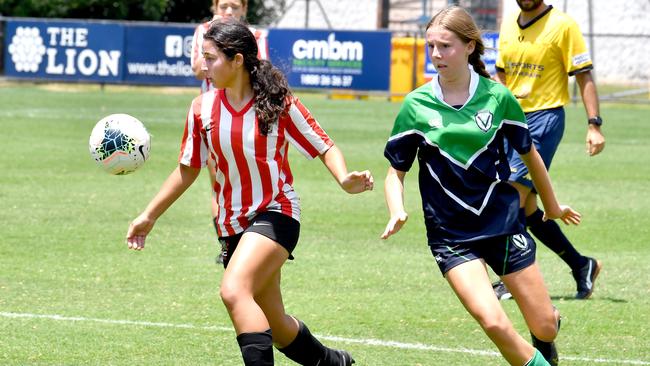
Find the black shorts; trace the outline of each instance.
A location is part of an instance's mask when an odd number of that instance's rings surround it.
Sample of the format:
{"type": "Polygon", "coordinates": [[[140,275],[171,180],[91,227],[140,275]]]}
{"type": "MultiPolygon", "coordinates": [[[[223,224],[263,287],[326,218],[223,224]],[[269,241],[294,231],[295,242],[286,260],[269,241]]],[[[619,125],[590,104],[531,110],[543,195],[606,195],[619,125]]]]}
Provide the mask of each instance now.
{"type": "Polygon", "coordinates": [[[297,245],[300,229],[300,223],[291,217],[278,212],[268,211],[260,213],[253,218],[250,225],[242,232],[232,236],[224,237],[219,237],[223,259],[224,268],[226,268],[243,234],[247,232],[254,232],[262,235],[274,241],[286,249],[289,254],[289,260],[295,259],[291,254],[297,245]]]}
{"type": "Polygon", "coordinates": [[[501,276],[518,271],[533,264],[535,260],[536,245],[533,239],[527,232],[517,234],[493,237],[475,241],[451,244],[429,244],[432,253],[443,275],[443,276],[451,269],[456,266],[469,261],[482,258],[492,269],[497,275],[501,276]]]}

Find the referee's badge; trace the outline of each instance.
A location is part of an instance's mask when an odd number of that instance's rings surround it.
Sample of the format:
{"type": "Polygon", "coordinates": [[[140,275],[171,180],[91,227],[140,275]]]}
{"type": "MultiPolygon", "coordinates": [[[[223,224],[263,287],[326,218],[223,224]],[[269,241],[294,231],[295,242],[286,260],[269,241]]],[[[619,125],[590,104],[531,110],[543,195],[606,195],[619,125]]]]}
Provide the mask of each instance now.
{"type": "Polygon", "coordinates": [[[476,113],[474,116],[475,121],[478,127],[485,132],[487,132],[492,126],[493,116],[492,112],[484,110],[476,113]]]}

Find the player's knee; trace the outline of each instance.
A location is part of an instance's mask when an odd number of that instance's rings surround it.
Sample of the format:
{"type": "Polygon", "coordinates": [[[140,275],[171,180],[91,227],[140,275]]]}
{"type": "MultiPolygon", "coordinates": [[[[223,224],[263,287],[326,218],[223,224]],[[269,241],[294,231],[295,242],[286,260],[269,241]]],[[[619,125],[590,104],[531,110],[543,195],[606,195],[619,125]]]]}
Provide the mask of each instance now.
{"type": "Polygon", "coordinates": [[[476,314],[475,317],[488,336],[502,334],[508,331],[512,326],[510,322],[505,315],[486,314],[476,314]]]}
{"type": "Polygon", "coordinates": [[[542,341],[547,342],[552,342],[556,337],[558,333],[558,329],[556,317],[554,315],[541,321],[539,321],[532,325],[530,330],[536,338],[542,341]]]}
{"type": "Polygon", "coordinates": [[[247,297],[252,297],[239,282],[235,280],[229,280],[223,279],[220,289],[220,297],[226,308],[230,310],[234,308],[238,302],[247,297]]]}

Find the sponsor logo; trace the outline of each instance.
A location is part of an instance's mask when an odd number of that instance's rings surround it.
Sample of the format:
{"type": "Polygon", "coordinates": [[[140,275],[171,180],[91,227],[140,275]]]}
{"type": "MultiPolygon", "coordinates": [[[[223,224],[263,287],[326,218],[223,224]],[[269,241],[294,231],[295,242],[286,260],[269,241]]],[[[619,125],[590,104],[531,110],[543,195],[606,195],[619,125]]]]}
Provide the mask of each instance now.
{"type": "Polygon", "coordinates": [[[192,36],[172,35],[174,34],[165,36],[165,45],[164,43],[165,56],[170,58],[174,58],[191,57],[192,40],[192,36]]]}
{"type": "Polygon", "coordinates": [[[487,132],[492,126],[493,118],[493,114],[489,111],[487,111],[483,110],[476,113],[474,116],[475,121],[478,127],[485,132],[487,132]]]}
{"type": "Polygon", "coordinates": [[[35,73],[39,71],[46,55],[45,73],[55,75],[72,75],[81,74],[87,76],[91,75],[106,76],[112,75],[117,76],[119,72],[119,62],[122,53],[118,50],[93,50],[88,48],[88,29],[83,27],[74,28],[49,26],[46,30],[46,35],[41,33],[38,27],[17,27],[15,33],[12,37],[8,49],[17,72],[28,72],[35,73]],[[59,57],[59,51],[63,51],[63,57],[59,57]]]}
{"type": "Polygon", "coordinates": [[[590,54],[586,52],[572,57],[572,65],[575,66],[579,66],[585,63],[587,63],[591,62],[590,54]]]}
{"type": "Polygon", "coordinates": [[[8,50],[11,55],[11,59],[15,66],[16,71],[21,72],[30,72],[34,73],[38,71],[40,65],[43,60],[43,56],[46,52],[46,50],[38,28],[34,27],[17,27],[15,35],[12,37],[11,42],[8,47],[8,50]]]}
{"type": "Polygon", "coordinates": [[[335,39],[335,33],[330,33],[326,40],[309,40],[299,39],[294,42],[292,49],[294,58],[301,60],[306,59],[344,61],[363,61],[363,44],[360,42],[346,41],[342,42],[335,39]]]}
{"type": "Polygon", "coordinates": [[[165,38],[165,55],[168,57],[181,57],[183,54],[183,37],[176,35],[170,35],[165,38]]]}

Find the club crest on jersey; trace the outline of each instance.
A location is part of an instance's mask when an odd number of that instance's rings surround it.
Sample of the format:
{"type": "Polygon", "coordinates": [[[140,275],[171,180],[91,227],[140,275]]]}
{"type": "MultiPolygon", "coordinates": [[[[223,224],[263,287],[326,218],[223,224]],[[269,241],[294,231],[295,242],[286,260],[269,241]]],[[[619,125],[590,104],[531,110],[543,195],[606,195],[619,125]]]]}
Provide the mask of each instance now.
{"type": "Polygon", "coordinates": [[[492,126],[493,116],[492,112],[484,110],[476,113],[474,116],[475,121],[478,127],[485,132],[487,132],[492,126]]]}
{"type": "Polygon", "coordinates": [[[442,120],[442,116],[436,111],[431,110],[432,114],[431,118],[428,119],[428,124],[430,127],[435,129],[442,128],[443,126],[442,120]]]}
{"type": "Polygon", "coordinates": [[[525,236],[521,234],[516,234],[511,237],[512,239],[512,243],[518,248],[522,250],[526,250],[528,247],[528,242],[525,236]]]}

